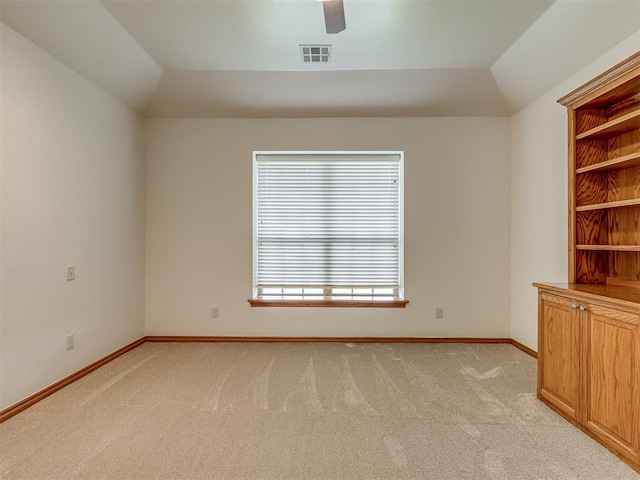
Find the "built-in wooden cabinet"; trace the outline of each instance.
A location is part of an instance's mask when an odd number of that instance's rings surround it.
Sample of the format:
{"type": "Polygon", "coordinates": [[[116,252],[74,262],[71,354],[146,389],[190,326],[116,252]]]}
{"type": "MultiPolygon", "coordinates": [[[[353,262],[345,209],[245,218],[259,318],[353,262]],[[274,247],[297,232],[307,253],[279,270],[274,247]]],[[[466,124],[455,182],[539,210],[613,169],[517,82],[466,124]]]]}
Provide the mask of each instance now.
{"type": "Polygon", "coordinates": [[[640,472],[640,290],[617,286],[564,284],[534,284],[539,290],[538,398],[591,435],[624,459],[640,472]]]}
{"type": "Polygon", "coordinates": [[[569,129],[569,186],[568,284],[533,284],[539,289],[538,398],[617,454],[640,473],[640,52],[559,100],[567,108],[569,129]]]}

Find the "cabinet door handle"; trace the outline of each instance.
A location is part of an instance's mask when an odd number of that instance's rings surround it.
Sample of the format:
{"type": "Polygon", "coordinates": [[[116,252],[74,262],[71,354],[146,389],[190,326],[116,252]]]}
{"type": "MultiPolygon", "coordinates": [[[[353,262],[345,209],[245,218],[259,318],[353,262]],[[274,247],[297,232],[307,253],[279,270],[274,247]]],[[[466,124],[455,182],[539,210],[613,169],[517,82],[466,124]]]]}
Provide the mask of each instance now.
{"type": "Polygon", "coordinates": [[[572,307],[573,309],[577,309],[578,308],[578,304],[574,303],[573,302],[572,307]]]}
{"type": "Polygon", "coordinates": [[[579,309],[583,312],[587,310],[587,307],[583,305],[580,305],[579,309]]]}

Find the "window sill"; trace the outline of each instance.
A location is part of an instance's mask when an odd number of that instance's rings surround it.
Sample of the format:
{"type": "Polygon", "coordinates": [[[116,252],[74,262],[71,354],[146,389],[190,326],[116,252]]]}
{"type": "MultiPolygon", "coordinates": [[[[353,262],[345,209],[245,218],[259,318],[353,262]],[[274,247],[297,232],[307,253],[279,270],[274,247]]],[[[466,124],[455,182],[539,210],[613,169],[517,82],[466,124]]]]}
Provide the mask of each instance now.
{"type": "Polygon", "coordinates": [[[397,299],[393,300],[327,300],[323,299],[313,300],[307,300],[303,299],[297,300],[279,300],[271,299],[254,298],[247,300],[252,307],[333,307],[356,308],[405,308],[409,301],[397,299]]]}

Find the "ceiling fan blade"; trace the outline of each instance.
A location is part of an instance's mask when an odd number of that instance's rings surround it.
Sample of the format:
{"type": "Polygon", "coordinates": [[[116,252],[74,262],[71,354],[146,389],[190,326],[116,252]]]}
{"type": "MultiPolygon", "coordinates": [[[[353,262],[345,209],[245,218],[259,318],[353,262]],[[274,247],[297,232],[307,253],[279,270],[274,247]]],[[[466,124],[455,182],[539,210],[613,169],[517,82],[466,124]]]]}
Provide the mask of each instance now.
{"type": "Polygon", "coordinates": [[[336,34],[346,29],[346,26],[344,12],[343,0],[323,0],[323,5],[326,30],[327,34],[336,34]]]}

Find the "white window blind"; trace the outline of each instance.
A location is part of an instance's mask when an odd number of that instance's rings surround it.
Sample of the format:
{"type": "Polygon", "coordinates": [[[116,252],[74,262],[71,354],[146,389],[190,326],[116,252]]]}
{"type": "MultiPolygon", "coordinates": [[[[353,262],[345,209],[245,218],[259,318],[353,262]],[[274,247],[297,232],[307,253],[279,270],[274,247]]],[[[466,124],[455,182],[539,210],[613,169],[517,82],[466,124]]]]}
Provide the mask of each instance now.
{"type": "Polygon", "coordinates": [[[254,171],[254,296],[262,298],[303,298],[324,297],[352,299],[401,299],[402,257],[402,153],[370,153],[284,154],[256,153],[254,171]]]}

